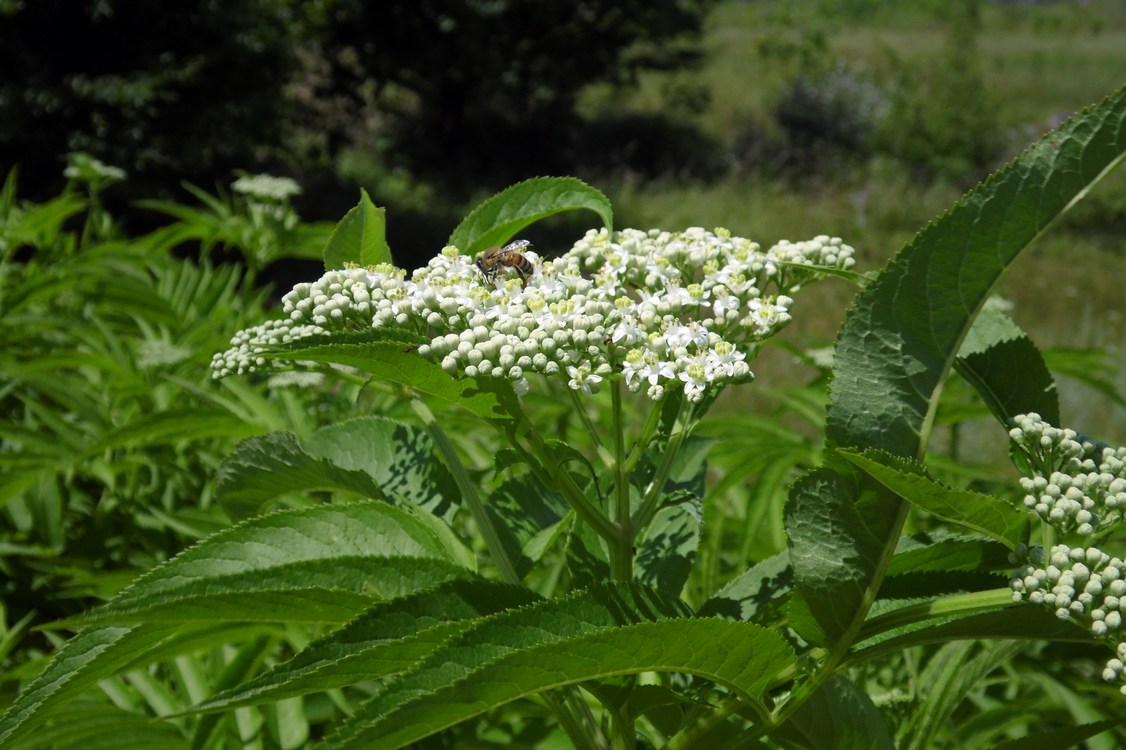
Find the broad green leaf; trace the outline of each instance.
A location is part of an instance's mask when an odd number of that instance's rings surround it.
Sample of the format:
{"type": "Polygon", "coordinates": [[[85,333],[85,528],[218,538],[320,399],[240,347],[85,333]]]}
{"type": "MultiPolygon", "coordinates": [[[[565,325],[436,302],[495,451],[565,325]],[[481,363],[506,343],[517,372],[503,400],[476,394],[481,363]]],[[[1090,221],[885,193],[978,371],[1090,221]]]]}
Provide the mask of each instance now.
{"type": "Polygon", "coordinates": [[[879,594],[882,600],[911,599],[918,596],[920,592],[925,592],[929,598],[949,594],[991,590],[1006,587],[1009,579],[1008,575],[1000,572],[976,571],[917,571],[913,572],[886,575],[881,586],[879,594]]]}
{"type": "Polygon", "coordinates": [[[367,607],[374,598],[389,598],[459,574],[475,565],[471,555],[443,522],[428,513],[376,502],[283,511],[252,519],[211,536],[137,579],[101,608],[74,619],[77,623],[209,620],[246,620],[249,612],[257,621],[284,620],[340,622],[367,607]]]}
{"type": "Polygon", "coordinates": [[[508,609],[527,606],[540,599],[530,590],[505,584],[472,579],[454,581],[407,596],[376,604],[342,628],[314,642],[292,659],[249,682],[219,693],[196,707],[192,711],[210,711],[275,701],[289,697],[346,686],[359,681],[378,679],[407,670],[428,656],[454,636],[473,626],[475,620],[508,609]]]}
{"type": "Polygon", "coordinates": [[[868,587],[874,571],[880,566],[885,550],[882,539],[870,530],[858,505],[861,501],[860,488],[832,470],[823,468],[807,473],[794,484],[785,511],[785,524],[789,540],[789,557],[793,567],[795,585],[825,636],[834,642],[848,633],[874,597],[868,587]]]}
{"type": "Polygon", "coordinates": [[[122,710],[108,702],[83,701],[69,706],[57,715],[45,726],[38,728],[33,735],[6,747],[15,750],[115,750],[122,748],[133,750],[186,750],[188,742],[177,727],[169,723],[157,722],[149,715],[122,710]]]}
{"type": "Polygon", "coordinates": [[[414,503],[448,520],[456,493],[446,469],[431,458],[432,448],[429,437],[417,428],[381,417],[359,417],[317,430],[303,444],[289,433],[277,433],[248,439],[239,444],[224,462],[217,481],[216,494],[224,510],[236,521],[259,513],[269,501],[287,493],[315,490],[339,490],[358,493],[367,497],[414,503]]]}
{"type": "Polygon", "coordinates": [[[17,697],[0,719],[0,745],[6,745],[28,735],[67,704],[89,691],[98,681],[133,663],[140,654],[158,647],[178,633],[178,627],[153,625],[127,627],[99,627],[82,631],[63,646],[46,667],[17,697]]]}
{"type": "Polygon", "coordinates": [[[995,750],[1056,750],[1078,746],[1084,741],[1123,724],[1126,720],[1126,715],[1071,727],[1067,727],[1036,733],[995,746],[995,750]]]}
{"type": "Polygon", "coordinates": [[[902,538],[886,572],[888,576],[914,572],[965,571],[993,570],[1008,571],[1012,566],[1008,558],[1009,548],[998,542],[977,537],[935,535],[930,534],[902,538]]]}
{"type": "Polygon", "coordinates": [[[949,487],[923,474],[924,468],[880,451],[870,450],[863,453],[841,450],[839,454],[858,467],[897,495],[937,517],[993,538],[1012,549],[1025,538],[1025,531],[1028,524],[1028,513],[990,495],[949,487]]]}
{"type": "Polygon", "coordinates": [[[793,570],[790,564],[788,552],[781,552],[757,564],[725,585],[700,607],[698,616],[719,616],[748,621],[758,620],[759,613],[764,613],[784,602],[784,598],[793,588],[793,570]]]}
{"type": "Polygon", "coordinates": [[[477,639],[485,634],[477,630],[433,655],[424,665],[389,684],[384,692],[360,708],[337,733],[326,740],[327,748],[398,748],[511,701],[546,690],[587,681],[643,672],[688,672],[724,685],[748,701],[760,697],[774,674],[793,664],[793,652],[778,634],[754,624],[720,619],[702,618],[646,620],[661,614],[636,594],[621,586],[600,608],[588,599],[587,614],[562,610],[546,618],[535,618],[534,611],[546,614],[550,607],[534,607],[511,617],[528,623],[492,638],[493,625],[489,626],[488,648],[477,639]]]}
{"type": "Polygon", "coordinates": [[[699,546],[702,517],[702,507],[700,497],[688,492],[678,491],[666,499],[644,531],[638,546],[635,562],[635,579],[644,584],[652,586],[672,594],[679,594],[687,581],[699,546]]]}
{"type": "Polygon", "coordinates": [[[812,697],[798,708],[786,723],[771,733],[771,738],[795,746],[812,750],[894,750],[895,746],[883,716],[866,693],[842,676],[834,676],[824,683],[812,697]]]}
{"type": "Polygon", "coordinates": [[[942,384],[977,313],[989,295],[1003,270],[1057,217],[1121,160],[1126,147],[1126,86],[1102,102],[1079,113],[970,192],[949,211],[923,229],[857,297],[838,335],[827,427],[829,440],[843,447],[875,447],[897,455],[919,457],[925,445],[942,384]]]}
{"type": "Polygon", "coordinates": [[[422,507],[448,522],[453,515],[457,489],[445,466],[433,456],[433,446],[430,437],[419,428],[386,418],[369,416],[356,418],[325,427],[313,433],[305,442],[305,448],[313,456],[332,463],[344,469],[369,473],[389,498],[406,501],[422,507]]]}
{"type": "Polygon", "coordinates": [[[481,203],[461,222],[451,235],[448,244],[455,246],[464,254],[474,254],[494,246],[502,245],[525,227],[548,216],[565,211],[584,209],[594,211],[609,231],[613,229],[613,214],[609,201],[601,192],[575,178],[541,177],[526,180],[510,187],[481,203]]]}
{"type": "Polygon", "coordinates": [[[409,388],[446,404],[460,406],[485,419],[509,420],[511,402],[506,403],[503,391],[504,386],[511,390],[508,384],[482,383],[469,379],[455,380],[437,364],[421,357],[415,351],[418,342],[383,340],[364,344],[344,343],[304,344],[287,349],[274,355],[289,360],[299,360],[354,367],[371,375],[377,379],[409,388]]]}
{"type": "Polygon", "coordinates": [[[992,413],[1007,429],[1016,415],[1035,412],[1052,424],[1059,424],[1059,405],[1054,381],[1039,350],[1012,320],[999,311],[987,308],[978,315],[962,345],[954,365],[957,372],[976,389],[992,413]]]}
{"type": "Polygon", "coordinates": [[[1061,620],[1043,608],[1033,605],[1021,605],[973,615],[940,618],[916,623],[882,633],[862,642],[849,661],[867,661],[914,646],[958,640],[970,640],[991,638],[1045,640],[1090,643],[1091,637],[1089,632],[1070,622],[1061,620]]]}
{"type": "Polygon", "coordinates": [[[352,208],[336,226],[324,251],[325,270],[343,269],[348,262],[362,267],[393,262],[386,240],[386,224],[385,209],[376,207],[362,187],[359,204],[352,208]]]}
{"type": "Polygon", "coordinates": [[[559,494],[546,489],[530,474],[524,474],[506,481],[490,493],[486,499],[486,510],[493,519],[508,552],[516,562],[517,568],[522,575],[527,573],[534,561],[526,555],[531,552],[528,545],[547,529],[557,525],[570,513],[570,508],[559,494]]]}
{"type": "Polygon", "coordinates": [[[273,433],[247,439],[237,445],[221,466],[216,485],[216,496],[226,514],[235,521],[252,517],[262,510],[268,501],[286,493],[321,489],[353,492],[373,498],[383,498],[382,490],[368,473],[343,470],[329,462],[315,459],[304,450],[297,437],[289,433],[273,433]]]}

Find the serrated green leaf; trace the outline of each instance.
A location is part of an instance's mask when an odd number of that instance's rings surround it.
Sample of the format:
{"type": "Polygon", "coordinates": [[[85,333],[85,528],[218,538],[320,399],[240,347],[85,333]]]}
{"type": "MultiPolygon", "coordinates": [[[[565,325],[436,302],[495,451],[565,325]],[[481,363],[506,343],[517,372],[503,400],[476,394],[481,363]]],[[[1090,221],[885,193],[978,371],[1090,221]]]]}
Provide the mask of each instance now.
{"type": "Polygon", "coordinates": [[[469,575],[468,569],[448,561],[429,557],[364,555],[290,562],[269,568],[240,573],[218,574],[182,582],[152,594],[116,598],[96,610],[53,623],[53,627],[74,627],[94,624],[144,622],[152,623],[231,622],[245,621],[251,611],[258,622],[342,623],[348,620],[377,600],[400,596],[436,582],[469,575]]]}
{"type": "Polygon", "coordinates": [[[82,631],[63,646],[46,667],[16,698],[0,719],[0,745],[14,742],[28,735],[66,705],[92,688],[97,681],[113,674],[136,660],[139,654],[157,648],[177,634],[178,627],[152,625],[127,627],[100,627],[82,631]]]}
{"type": "Polygon", "coordinates": [[[346,686],[362,680],[378,679],[407,670],[428,656],[450,639],[472,626],[474,620],[508,609],[530,605],[541,598],[529,590],[505,584],[472,579],[455,581],[375,605],[342,628],[314,642],[288,662],[280,665],[250,682],[219,693],[196,707],[192,711],[210,711],[275,701],[289,697],[346,686]]]}
{"type": "Polygon", "coordinates": [[[726,686],[745,699],[754,700],[761,696],[773,674],[793,664],[793,652],[777,633],[750,623],[712,618],[671,619],[620,625],[620,614],[606,627],[595,630],[574,629],[550,641],[537,632],[525,634],[519,645],[485,654],[476,649],[440,651],[429,662],[434,667],[410,672],[353,715],[337,733],[326,740],[327,748],[398,748],[501,705],[541,691],[590,680],[651,671],[692,673],[726,686]]]}
{"type": "Polygon", "coordinates": [[[770,735],[772,739],[810,750],[894,750],[895,746],[883,717],[868,695],[842,676],[834,676],[825,682],[818,691],[797,709],[789,720],[770,735]]]}
{"type": "Polygon", "coordinates": [[[486,501],[486,510],[493,519],[508,553],[516,561],[517,571],[524,575],[531,567],[534,561],[525,555],[530,542],[546,530],[558,525],[570,512],[570,508],[560,494],[547,490],[530,474],[524,474],[506,481],[490,493],[486,501]]]}
{"type": "Polygon", "coordinates": [[[115,750],[122,748],[133,750],[176,750],[189,747],[187,741],[175,725],[153,721],[152,716],[121,710],[107,701],[97,703],[87,701],[80,705],[72,704],[29,737],[6,747],[10,750],[115,750]]]}
{"type": "Polygon", "coordinates": [[[349,211],[332,232],[324,252],[325,270],[343,269],[348,262],[362,267],[393,262],[386,240],[386,224],[385,209],[376,207],[362,187],[359,203],[349,211]]]}
{"type": "Polygon", "coordinates": [[[77,623],[116,622],[246,619],[249,611],[258,620],[342,621],[368,606],[373,598],[396,595],[428,584],[427,577],[447,578],[474,566],[473,558],[445,524],[426,512],[376,502],[325,506],[275,513],[253,519],[215,534],[140,577],[101,608],[74,619],[77,623]]]}
{"type": "Polygon", "coordinates": [[[585,209],[596,212],[608,230],[613,229],[613,213],[609,202],[601,192],[575,178],[541,177],[520,182],[491,197],[476,207],[458,226],[451,235],[448,244],[456,246],[464,254],[475,254],[491,247],[502,245],[525,227],[548,216],[565,211],[585,209]]]}
{"type": "Polygon", "coordinates": [[[805,475],[794,484],[785,511],[785,524],[789,540],[789,555],[794,571],[795,586],[801,593],[807,607],[830,642],[842,637],[863,614],[862,610],[870,597],[867,589],[874,570],[879,569],[885,549],[881,538],[871,531],[858,507],[861,489],[830,469],[818,469],[805,475]]]}
{"type": "Polygon", "coordinates": [[[1016,415],[1036,412],[1051,424],[1060,424],[1059,404],[1054,380],[1039,350],[1011,319],[997,310],[985,309],[977,316],[959,352],[954,364],[956,371],[975,388],[992,413],[1007,430],[1016,415]]]}
{"type": "Polygon", "coordinates": [[[216,488],[216,496],[229,517],[239,520],[259,513],[268,501],[287,493],[314,490],[340,490],[358,493],[367,497],[409,502],[424,508],[447,520],[452,513],[456,491],[447,472],[441,464],[433,460],[431,440],[422,430],[385,418],[370,416],[351,419],[318,430],[302,443],[289,433],[275,433],[246,440],[238,445],[221,467],[216,488]]]}
{"type": "Polygon", "coordinates": [[[384,498],[381,486],[366,472],[344,470],[328,461],[316,459],[307,453],[296,436],[290,433],[273,433],[247,439],[238,444],[222,464],[216,483],[216,496],[225,513],[234,521],[250,518],[259,513],[270,500],[287,493],[314,490],[343,490],[374,498],[384,498]]]}
{"type": "Polygon", "coordinates": [[[686,492],[678,492],[666,499],[646,528],[638,546],[636,557],[635,580],[673,594],[679,594],[688,580],[700,541],[700,529],[702,518],[702,504],[699,496],[686,492]]]}
{"type": "Polygon", "coordinates": [[[949,487],[921,473],[925,468],[886,453],[870,449],[863,454],[842,450],[839,454],[897,495],[937,517],[991,537],[1013,549],[1025,536],[1025,530],[1028,524],[1028,514],[1006,502],[988,495],[949,487]]]}
{"type": "Polygon", "coordinates": [[[841,447],[880,448],[900,456],[919,457],[941,387],[975,315],[986,300],[1002,271],[1055,219],[1122,158],[1126,148],[1126,86],[1102,102],[1074,116],[961,199],[952,209],[921,231],[857,297],[838,335],[827,425],[827,438],[841,447]]]}
{"type": "Polygon", "coordinates": [[[1045,640],[1090,643],[1091,637],[1089,632],[1067,621],[1061,620],[1042,608],[1034,605],[1021,605],[979,614],[950,617],[918,622],[885,632],[863,641],[850,660],[865,661],[914,646],[958,640],[969,640],[993,638],[1045,640]]]}
{"type": "Polygon", "coordinates": [[[979,537],[920,535],[902,539],[888,567],[887,576],[913,572],[1008,570],[1012,566],[1008,560],[1009,548],[997,542],[979,537]]]}
{"type": "Polygon", "coordinates": [[[720,616],[752,622],[759,614],[783,601],[793,586],[793,572],[788,553],[784,551],[762,561],[728,583],[701,606],[698,612],[698,616],[720,616]]]}

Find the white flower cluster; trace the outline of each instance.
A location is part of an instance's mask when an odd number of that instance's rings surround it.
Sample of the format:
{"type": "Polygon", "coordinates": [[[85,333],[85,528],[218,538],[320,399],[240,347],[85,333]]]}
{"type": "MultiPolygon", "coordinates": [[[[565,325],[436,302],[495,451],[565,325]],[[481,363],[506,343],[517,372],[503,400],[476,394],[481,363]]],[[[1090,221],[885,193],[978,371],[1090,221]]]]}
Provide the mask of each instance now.
{"type": "Polygon", "coordinates": [[[1075,621],[1087,627],[1095,637],[1112,645],[1117,656],[1108,661],[1102,675],[1106,681],[1121,682],[1120,691],[1126,696],[1126,633],[1123,629],[1123,619],[1126,608],[1126,561],[1112,557],[1096,548],[1072,548],[1062,544],[1053,546],[1046,559],[1042,548],[1019,546],[1015,554],[1027,562],[1010,582],[1014,602],[1026,601],[1050,607],[1060,619],[1075,621]]]}
{"type": "Polygon", "coordinates": [[[546,261],[530,250],[522,253],[535,270],[525,284],[517,273],[501,274],[490,284],[471,259],[450,246],[407,279],[405,272],[387,265],[328,272],[316,282],[299,284],[282,299],[287,319],[239,333],[229,351],[215,356],[213,367],[216,377],[263,367],[261,350],[305,335],[376,328],[404,328],[431,340],[417,350],[453,375],[510,379],[520,394],[528,389],[528,374],[567,375],[570,388],[587,393],[595,392],[604,378],[620,372],[631,392],[644,388],[651,399],[661,399],[668,387],[680,387],[689,399],[700,400],[710,386],[753,378],[746,361],[747,348],[779,331],[790,319],[791,298],[786,295],[823,270],[848,269],[853,265],[853,250],[838,239],[823,236],[803,243],[781,242],[765,252],[757,244],[719,229],[712,233],[696,227],[681,233],[624,230],[611,236],[604,230],[588,232],[567,254],[546,261]]]}
{"type": "Polygon", "coordinates": [[[1079,442],[1076,431],[1052,427],[1035,413],[1016,417],[1017,426],[1010,431],[1010,437],[1029,458],[1033,475],[1019,480],[1025,492],[1024,505],[1045,521],[1061,531],[1091,535],[1120,519],[1126,508],[1126,448],[1098,447],[1089,442],[1079,442]]]}
{"type": "Polygon", "coordinates": [[[274,176],[265,174],[257,175],[242,175],[231,184],[232,191],[255,198],[270,201],[282,202],[302,192],[298,183],[291,178],[274,176]]]}

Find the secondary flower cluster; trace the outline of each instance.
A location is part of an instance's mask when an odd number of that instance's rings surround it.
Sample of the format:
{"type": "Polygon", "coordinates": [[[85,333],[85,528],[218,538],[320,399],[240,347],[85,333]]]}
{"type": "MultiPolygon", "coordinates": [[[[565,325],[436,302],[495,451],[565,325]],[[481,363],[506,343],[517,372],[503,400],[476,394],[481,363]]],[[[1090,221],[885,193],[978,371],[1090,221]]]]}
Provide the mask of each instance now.
{"type": "Polygon", "coordinates": [[[1126,696],[1126,635],[1122,629],[1126,600],[1126,561],[1112,557],[1096,548],[1072,548],[1062,544],[1053,546],[1046,559],[1042,548],[1037,547],[1030,549],[1021,545],[1016,554],[1027,561],[1010,582],[1014,602],[1026,601],[1051,608],[1060,619],[1070,619],[1086,626],[1095,637],[1108,643],[1115,649],[1115,656],[1107,662],[1102,675],[1106,681],[1122,683],[1119,690],[1126,696]]]}
{"type": "Polygon", "coordinates": [[[264,367],[263,351],[311,335],[379,328],[404,328],[431,340],[417,350],[454,375],[510,379],[519,393],[528,390],[528,374],[566,375],[570,388],[592,394],[606,377],[620,372],[631,392],[645,389],[650,398],[660,399],[669,387],[681,387],[688,398],[699,401],[709,387],[753,377],[746,362],[747,351],[782,328],[790,320],[791,292],[826,270],[846,270],[854,264],[852,248],[826,235],[801,243],[784,241],[763,252],[758,244],[719,229],[712,233],[696,227],[681,233],[627,230],[612,234],[591,230],[563,256],[546,261],[528,249],[521,253],[534,270],[527,282],[505,265],[519,263],[519,258],[504,256],[495,281],[487,281],[472,259],[450,246],[411,276],[389,265],[330,271],[315,282],[299,284],[282,299],[287,318],[240,332],[232,341],[232,348],[213,359],[215,377],[264,367]]]}
{"type": "Polygon", "coordinates": [[[1043,421],[1037,413],[1018,416],[1009,437],[1028,459],[1031,476],[1020,480],[1026,495],[1023,503],[1042,519],[1061,531],[1092,535],[1120,519],[1126,508],[1126,448],[1112,448],[1081,441],[1074,430],[1056,428],[1043,421]]]}
{"type": "MultiPolygon", "coordinates": [[[[1087,536],[1106,531],[1121,520],[1126,506],[1126,448],[1111,448],[1083,440],[1074,430],[1057,428],[1044,421],[1037,413],[1017,416],[1010,437],[1028,475],[1020,480],[1026,494],[1023,504],[1049,525],[1064,533],[1075,533],[1087,536]]],[[[1120,683],[1120,691],[1126,695],[1126,629],[1122,628],[1126,611],[1126,562],[1094,547],[1071,547],[1058,543],[1045,555],[1043,548],[1019,546],[1015,558],[1025,563],[1010,582],[1015,602],[1025,601],[1050,607],[1060,619],[1077,621],[1115,649],[1115,656],[1108,661],[1102,675],[1105,680],[1120,683]]]]}

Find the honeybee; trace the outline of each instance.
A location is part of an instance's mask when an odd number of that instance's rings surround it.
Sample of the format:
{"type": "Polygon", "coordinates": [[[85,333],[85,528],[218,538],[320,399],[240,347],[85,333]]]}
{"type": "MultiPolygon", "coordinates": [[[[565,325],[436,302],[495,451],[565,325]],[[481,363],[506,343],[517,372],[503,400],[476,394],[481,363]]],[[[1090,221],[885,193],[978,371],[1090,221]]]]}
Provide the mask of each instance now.
{"type": "Polygon", "coordinates": [[[501,247],[495,247],[484,251],[477,256],[475,264],[481,272],[487,283],[492,283],[502,268],[507,267],[515,269],[520,276],[523,284],[526,288],[530,276],[534,273],[535,268],[533,264],[521,251],[531,246],[530,242],[526,240],[515,240],[501,247]]]}

